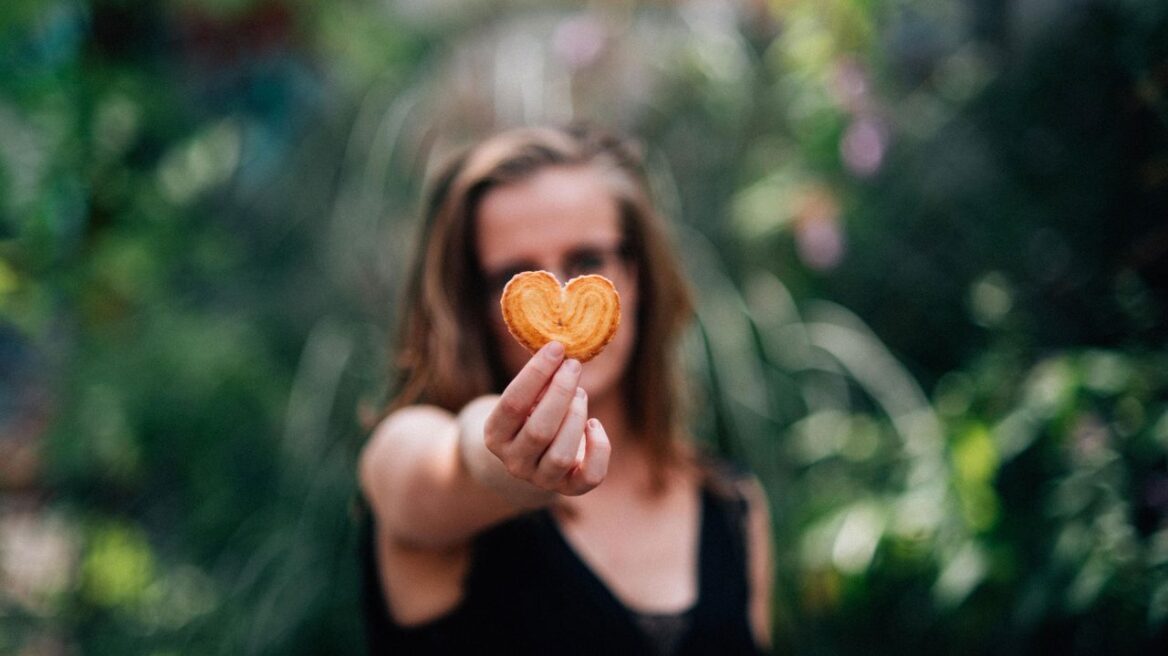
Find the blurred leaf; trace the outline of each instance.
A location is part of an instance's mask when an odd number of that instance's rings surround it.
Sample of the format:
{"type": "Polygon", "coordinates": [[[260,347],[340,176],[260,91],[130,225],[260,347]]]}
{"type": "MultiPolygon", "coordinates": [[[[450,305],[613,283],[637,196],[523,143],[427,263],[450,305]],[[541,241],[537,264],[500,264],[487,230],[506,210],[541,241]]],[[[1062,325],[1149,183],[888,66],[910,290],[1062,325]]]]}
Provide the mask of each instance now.
{"type": "Polygon", "coordinates": [[[91,538],[81,565],[82,589],[86,599],[99,606],[109,608],[135,605],[145,599],[147,588],[155,577],[155,559],[149,544],[141,530],[131,525],[108,523],[97,528],[91,538]]]}

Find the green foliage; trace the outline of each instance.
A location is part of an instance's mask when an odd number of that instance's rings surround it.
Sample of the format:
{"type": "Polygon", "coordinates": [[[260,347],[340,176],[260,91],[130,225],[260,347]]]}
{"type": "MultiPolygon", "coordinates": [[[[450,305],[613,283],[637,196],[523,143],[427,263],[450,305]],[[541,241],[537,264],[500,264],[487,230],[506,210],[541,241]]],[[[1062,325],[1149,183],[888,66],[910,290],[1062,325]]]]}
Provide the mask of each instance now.
{"type": "Polygon", "coordinates": [[[120,2],[6,2],[0,14],[0,451],[36,437],[41,455],[34,485],[5,482],[8,497],[40,507],[58,576],[0,589],[0,652],[53,644],[87,653],[359,653],[354,463],[368,413],[380,403],[399,277],[409,259],[422,174],[453,147],[496,125],[587,118],[643,137],[661,207],[673,217],[702,304],[688,350],[696,384],[696,433],[758,472],[775,512],[777,641],[781,652],[1148,653],[1164,646],[1168,628],[1168,328],[1165,218],[1168,214],[1168,9],[1156,2],[1019,3],[797,1],[655,9],[494,3],[120,2]]]}

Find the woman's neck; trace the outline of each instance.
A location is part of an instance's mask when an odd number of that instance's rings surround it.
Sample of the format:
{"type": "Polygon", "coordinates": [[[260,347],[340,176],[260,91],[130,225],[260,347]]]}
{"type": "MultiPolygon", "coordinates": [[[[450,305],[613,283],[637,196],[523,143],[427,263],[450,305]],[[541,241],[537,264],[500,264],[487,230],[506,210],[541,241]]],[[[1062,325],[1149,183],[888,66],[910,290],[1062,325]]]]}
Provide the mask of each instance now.
{"type": "MultiPolygon", "coordinates": [[[[620,489],[620,494],[637,493],[649,493],[653,488],[651,475],[653,458],[642,435],[637,435],[629,417],[627,399],[615,391],[603,397],[589,399],[589,416],[597,418],[603,426],[611,444],[611,453],[607,476],[601,487],[607,489],[603,492],[615,492],[620,489]]],[[[672,477],[667,473],[666,485],[672,477]]],[[[608,496],[603,493],[594,496],[608,496]]]]}
{"type": "Polygon", "coordinates": [[[589,398],[588,417],[594,417],[600,421],[604,428],[615,451],[618,444],[623,444],[635,441],[635,437],[631,435],[631,424],[625,401],[617,393],[610,392],[602,396],[589,398]]]}
{"type": "Polygon", "coordinates": [[[600,421],[609,439],[612,450],[609,466],[609,478],[616,476],[623,478],[626,473],[625,469],[644,468],[647,464],[643,436],[637,435],[629,415],[627,401],[618,391],[614,390],[602,397],[589,399],[589,415],[600,421]]]}

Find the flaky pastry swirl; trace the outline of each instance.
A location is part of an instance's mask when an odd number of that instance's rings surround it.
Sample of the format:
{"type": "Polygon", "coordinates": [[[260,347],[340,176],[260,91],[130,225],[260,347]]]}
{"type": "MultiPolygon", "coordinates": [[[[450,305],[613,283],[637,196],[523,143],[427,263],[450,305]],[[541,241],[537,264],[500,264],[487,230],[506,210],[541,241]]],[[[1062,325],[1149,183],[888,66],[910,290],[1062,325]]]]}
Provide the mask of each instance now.
{"type": "Polygon", "coordinates": [[[515,275],[504,288],[500,303],[503,316],[509,331],[521,344],[534,353],[552,340],[558,341],[565,346],[565,357],[585,362],[599,354],[615,335],[620,322],[620,304],[619,295],[611,281],[601,275],[584,275],[572,279],[562,287],[553,274],[546,271],[530,271],[515,275]]]}

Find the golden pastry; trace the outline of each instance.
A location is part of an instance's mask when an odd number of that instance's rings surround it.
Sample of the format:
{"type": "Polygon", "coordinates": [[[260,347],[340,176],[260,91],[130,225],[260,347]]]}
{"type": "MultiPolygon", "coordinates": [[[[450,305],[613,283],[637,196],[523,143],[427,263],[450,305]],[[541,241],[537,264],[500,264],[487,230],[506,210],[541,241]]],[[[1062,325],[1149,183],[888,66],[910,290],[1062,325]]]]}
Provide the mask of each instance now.
{"type": "Polygon", "coordinates": [[[546,271],[530,271],[515,275],[505,286],[500,303],[504,319],[511,334],[524,346],[533,353],[552,340],[558,341],[565,346],[565,357],[585,362],[599,354],[615,335],[620,321],[620,305],[619,296],[612,282],[600,275],[584,275],[572,279],[562,287],[553,274],[546,271]]]}

